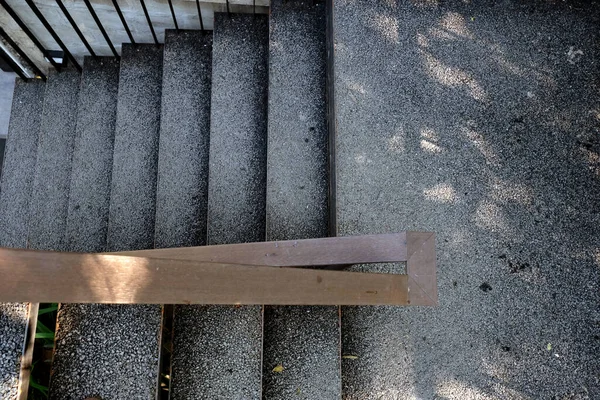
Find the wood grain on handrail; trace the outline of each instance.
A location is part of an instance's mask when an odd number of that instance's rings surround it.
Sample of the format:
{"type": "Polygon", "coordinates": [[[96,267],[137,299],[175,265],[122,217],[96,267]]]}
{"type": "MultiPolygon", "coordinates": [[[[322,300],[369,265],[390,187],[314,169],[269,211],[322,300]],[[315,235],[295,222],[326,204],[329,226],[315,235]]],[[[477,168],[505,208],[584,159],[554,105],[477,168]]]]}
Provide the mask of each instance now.
{"type": "Polygon", "coordinates": [[[96,254],[63,253],[8,249],[1,248],[0,253],[0,302],[128,303],[187,304],[259,304],[294,305],[406,305],[408,301],[408,276],[402,275],[378,274],[247,265],[96,254]]]}
{"type": "Polygon", "coordinates": [[[292,267],[313,266],[348,265],[366,263],[401,262],[407,260],[407,232],[399,233],[297,240],[205,246],[197,247],[156,249],[107,253],[112,254],[157,258],[214,262],[237,264],[292,267]]]}

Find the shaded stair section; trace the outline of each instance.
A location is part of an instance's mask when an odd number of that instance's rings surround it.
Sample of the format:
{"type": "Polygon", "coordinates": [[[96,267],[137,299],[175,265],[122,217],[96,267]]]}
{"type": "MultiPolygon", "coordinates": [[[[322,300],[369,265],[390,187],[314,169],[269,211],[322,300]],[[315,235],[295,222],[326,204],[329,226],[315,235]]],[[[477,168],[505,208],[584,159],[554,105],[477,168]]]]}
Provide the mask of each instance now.
{"type": "MultiPolygon", "coordinates": [[[[267,59],[268,25],[265,16],[216,14],[213,42],[208,211],[208,244],[219,244],[260,241],[264,240],[265,220],[267,82],[267,59]]],[[[176,308],[174,326],[173,399],[261,399],[262,306],[190,306],[176,308]]]]}
{"type": "Polygon", "coordinates": [[[167,31],[164,52],[162,96],[156,213],[155,242],[157,248],[206,245],[206,221],[208,189],[208,170],[210,127],[210,109],[212,54],[212,32],[186,31],[167,31]]]}
{"type": "Polygon", "coordinates": [[[154,233],[157,167],[161,102],[163,45],[138,45],[124,44],[121,64],[112,173],[112,186],[110,204],[108,238],[108,251],[120,251],[154,248],[154,233]]]}
{"type": "Polygon", "coordinates": [[[52,73],[48,79],[44,96],[44,102],[37,153],[37,160],[30,208],[29,229],[29,248],[40,250],[67,251],[66,236],[66,231],[73,156],[76,137],[77,115],[81,76],[77,71],[69,70],[59,73],[52,73]]]}
{"type": "Polygon", "coordinates": [[[67,251],[65,237],[71,174],[72,159],[76,132],[77,103],[80,84],[80,74],[76,71],[66,71],[59,73],[54,73],[49,76],[46,86],[37,155],[36,171],[33,186],[29,223],[29,248],[39,250],[67,251]]]}
{"type": "MultiPolygon", "coordinates": [[[[107,244],[107,251],[147,249],[154,247],[154,232],[158,147],[161,99],[163,49],[162,45],[137,45],[123,44],[122,51],[116,120],[107,244]]],[[[119,380],[114,390],[107,394],[107,398],[154,398],[157,390],[162,309],[160,305],[115,306],[110,322],[121,328],[120,343],[106,348],[105,358],[113,362],[118,360],[119,380]]],[[[116,369],[114,364],[106,370],[116,369]]]]}
{"type": "MultiPolygon", "coordinates": [[[[29,208],[34,178],[45,85],[42,81],[25,81],[17,79],[14,93],[0,185],[0,247],[27,248],[29,208]]],[[[0,331],[2,335],[0,342],[0,398],[10,400],[17,399],[20,361],[25,340],[28,312],[27,303],[0,303],[0,331]]]]}
{"type": "MultiPolygon", "coordinates": [[[[155,237],[156,247],[177,247],[206,245],[206,238],[210,120],[210,108],[212,68],[212,32],[182,31],[167,31],[164,52],[162,100],[155,237]]],[[[189,328],[185,328],[186,317],[193,306],[174,306],[175,318],[182,317],[179,324],[175,323],[175,345],[172,352],[171,398],[187,398],[188,390],[200,379],[198,367],[189,355],[196,351],[199,342],[186,339],[189,328]]]]}
{"type": "MultiPolygon", "coordinates": [[[[275,0],[271,4],[269,49],[269,88],[267,188],[267,240],[289,240],[322,237],[328,236],[328,144],[326,106],[326,93],[325,4],[305,1],[291,2],[275,0]]],[[[265,306],[264,368],[264,399],[288,399],[292,398],[332,400],[341,398],[339,308],[334,306],[327,307],[265,306]],[[272,372],[277,365],[284,367],[281,373],[272,372]]]]}
{"type": "Polygon", "coordinates": [[[106,236],[107,232],[114,139],[120,64],[114,57],[85,57],[77,117],[77,133],[74,153],[67,224],[67,246],[70,251],[99,252],[106,250],[106,236]]]}
{"type": "MultiPolygon", "coordinates": [[[[75,161],[81,170],[91,164],[100,171],[80,171],[73,176],[69,226],[71,249],[102,250],[110,251],[152,248],[154,244],[154,232],[156,177],[162,72],[162,46],[148,45],[124,45],[120,68],[116,76],[118,64],[110,59],[86,62],[82,87],[82,100],[79,104],[78,137],[75,161]],[[97,149],[94,155],[91,146],[106,146],[97,149]],[[89,193],[82,189],[87,185],[91,186],[89,193]]],[[[158,364],[162,307],[158,305],[70,305],[62,305],[59,315],[59,326],[50,395],[51,399],[66,399],[98,396],[103,399],[141,398],[150,399],[156,396],[158,381],[158,364]]]]}
{"type": "MultiPolygon", "coordinates": [[[[119,63],[115,58],[107,57],[94,58],[85,57],[77,113],[77,119],[66,233],[66,246],[68,251],[101,252],[106,248],[113,148],[119,77],[119,63]]],[[[109,355],[120,342],[107,338],[120,336],[122,327],[113,323],[114,307],[89,304],[61,304],[59,309],[50,387],[50,397],[54,399],[81,398],[96,393],[101,394],[120,393],[114,386],[119,381],[111,378],[109,355]]]]}

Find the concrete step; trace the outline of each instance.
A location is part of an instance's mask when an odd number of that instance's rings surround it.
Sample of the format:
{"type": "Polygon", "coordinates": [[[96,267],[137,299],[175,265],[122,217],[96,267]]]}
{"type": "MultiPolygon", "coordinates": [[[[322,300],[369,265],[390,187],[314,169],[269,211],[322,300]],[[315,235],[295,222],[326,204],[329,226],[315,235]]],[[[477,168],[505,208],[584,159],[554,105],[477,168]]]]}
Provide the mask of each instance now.
{"type": "MultiPolygon", "coordinates": [[[[77,109],[77,123],[73,159],[66,233],[66,249],[70,251],[91,252],[105,251],[110,193],[110,185],[119,75],[119,62],[111,57],[85,58],[77,109]]],[[[105,329],[110,306],[61,304],[59,311],[50,386],[51,398],[77,398],[96,393],[97,388],[103,385],[100,380],[106,377],[107,372],[102,372],[102,351],[97,348],[106,334],[119,334],[105,329]]]]}
{"type": "MultiPolygon", "coordinates": [[[[216,244],[259,241],[264,239],[265,166],[267,91],[267,19],[263,16],[216,14],[213,45],[209,182],[208,207],[208,243],[216,244]]],[[[173,365],[173,399],[261,399],[262,307],[208,306],[191,306],[177,308],[174,325],[175,337],[174,348],[176,353],[173,365]]]]}
{"type": "Polygon", "coordinates": [[[107,238],[109,251],[145,249],[154,247],[154,232],[159,132],[161,105],[163,45],[138,45],[124,44],[121,65],[115,134],[108,236],[107,238]]]}
{"type": "Polygon", "coordinates": [[[267,69],[267,54],[268,32],[267,19],[263,16],[235,14],[230,16],[218,13],[215,17],[215,24],[213,52],[213,79],[212,86],[208,232],[210,244],[264,241],[266,163],[267,97],[268,78],[267,69]]]}
{"type": "MultiPolygon", "coordinates": [[[[162,75],[162,46],[125,44],[123,48],[120,71],[116,118],[107,243],[107,251],[154,248],[154,233],[156,182],[162,75]]],[[[137,398],[150,399],[156,396],[158,377],[160,331],[162,307],[158,305],[138,305],[134,306],[95,306],[92,318],[86,317],[84,323],[91,321],[96,327],[102,326],[96,340],[87,343],[96,349],[95,371],[90,370],[95,394],[105,399],[137,398]],[[114,371],[119,371],[118,380],[114,378],[114,371]]],[[[93,393],[78,393],[79,397],[89,396],[93,393]]]]}
{"type": "Polygon", "coordinates": [[[70,70],[59,73],[52,73],[48,78],[46,86],[37,155],[36,169],[30,207],[29,230],[29,248],[39,250],[67,251],[65,238],[71,175],[72,160],[76,130],[77,104],[80,85],[80,74],[76,71],[70,70]]]}
{"type": "MultiPolygon", "coordinates": [[[[328,143],[325,94],[326,80],[325,18],[324,4],[305,1],[290,2],[278,0],[271,2],[269,50],[269,92],[266,219],[268,240],[288,240],[328,236],[328,143]]],[[[339,307],[281,307],[267,306],[265,310],[264,365],[264,399],[306,398],[311,399],[341,399],[339,307]],[[273,367],[283,365],[283,373],[273,373],[273,367]]]]}
{"type": "Polygon", "coordinates": [[[106,232],[107,234],[114,138],[120,63],[114,57],[85,57],[77,115],[77,128],[70,193],[66,243],[69,251],[100,252],[106,250],[106,232]]]}
{"type": "MultiPolygon", "coordinates": [[[[43,106],[45,83],[39,80],[27,82],[18,79],[15,87],[0,185],[0,247],[27,248],[29,205],[32,191],[37,154],[39,131],[43,106]]],[[[12,400],[17,398],[20,362],[26,331],[28,312],[27,303],[5,303],[0,305],[0,330],[2,337],[0,344],[0,398],[12,400]]]]}
{"type": "MultiPolygon", "coordinates": [[[[160,134],[155,242],[157,247],[194,246],[206,244],[206,234],[208,183],[208,173],[212,55],[212,34],[195,31],[168,31],[166,35],[163,69],[162,108],[160,134]]],[[[195,307],[175,306],[174,313],[176,319],[173,351],[171,361],[171,398],[188,398],[190,385],[194,388],[194,380],[199,379],[194,370],[194,361],[188,356],[194,353],[197,346],[197,339],[189,334],[195,330],[194,326],[186,327],[186,321],[194,321],[188,317],[189,310],[195,307]]]]}
{"type": "Polygon", "coordinates": [[[208,187],[208,174],[212,53],[212,32],[203,33],[199,31],[167,31],[164,52],[162,91],[162,109],[161,113],[156,210],[155,241],[156,247],[176,247],[204,245],[206,241],[206,222],[208,187]]]}

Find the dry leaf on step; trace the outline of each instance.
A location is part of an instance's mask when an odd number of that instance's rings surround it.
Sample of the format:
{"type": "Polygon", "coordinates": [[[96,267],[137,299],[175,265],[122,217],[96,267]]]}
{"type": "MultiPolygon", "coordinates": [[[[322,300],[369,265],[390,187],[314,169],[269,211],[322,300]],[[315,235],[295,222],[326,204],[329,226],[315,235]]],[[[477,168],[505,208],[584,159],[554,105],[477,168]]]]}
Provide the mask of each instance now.
{"type": "Polygon", "coordinates": [[[272,372],[276,373],[280,373],[284,371],[284,367],[280,364],[277,365],[277,366],[273,368],[272,372]]]}

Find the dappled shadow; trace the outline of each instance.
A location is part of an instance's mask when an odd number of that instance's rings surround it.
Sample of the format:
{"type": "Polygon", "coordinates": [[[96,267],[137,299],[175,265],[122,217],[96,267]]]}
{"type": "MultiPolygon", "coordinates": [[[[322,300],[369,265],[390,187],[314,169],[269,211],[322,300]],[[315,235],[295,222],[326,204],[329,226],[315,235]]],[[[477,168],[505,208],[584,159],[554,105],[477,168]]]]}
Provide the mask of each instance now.
{"type": "Polygon", "coordinates": [[[349,0],[336,2],[336,70],[338,198],[339,235],[429,229],[437,234],[440,304],[436,309],[343,308],[343,352],[360,357],[343,361],[345,399],[599,398],[600,392],[598,351],[600,244],[600,82],[598,78],[600,7],[596,4],[575,7],[561,2],[479,4],[421,1],[410,4],[392,0],[367,3],[349,0]]]}

